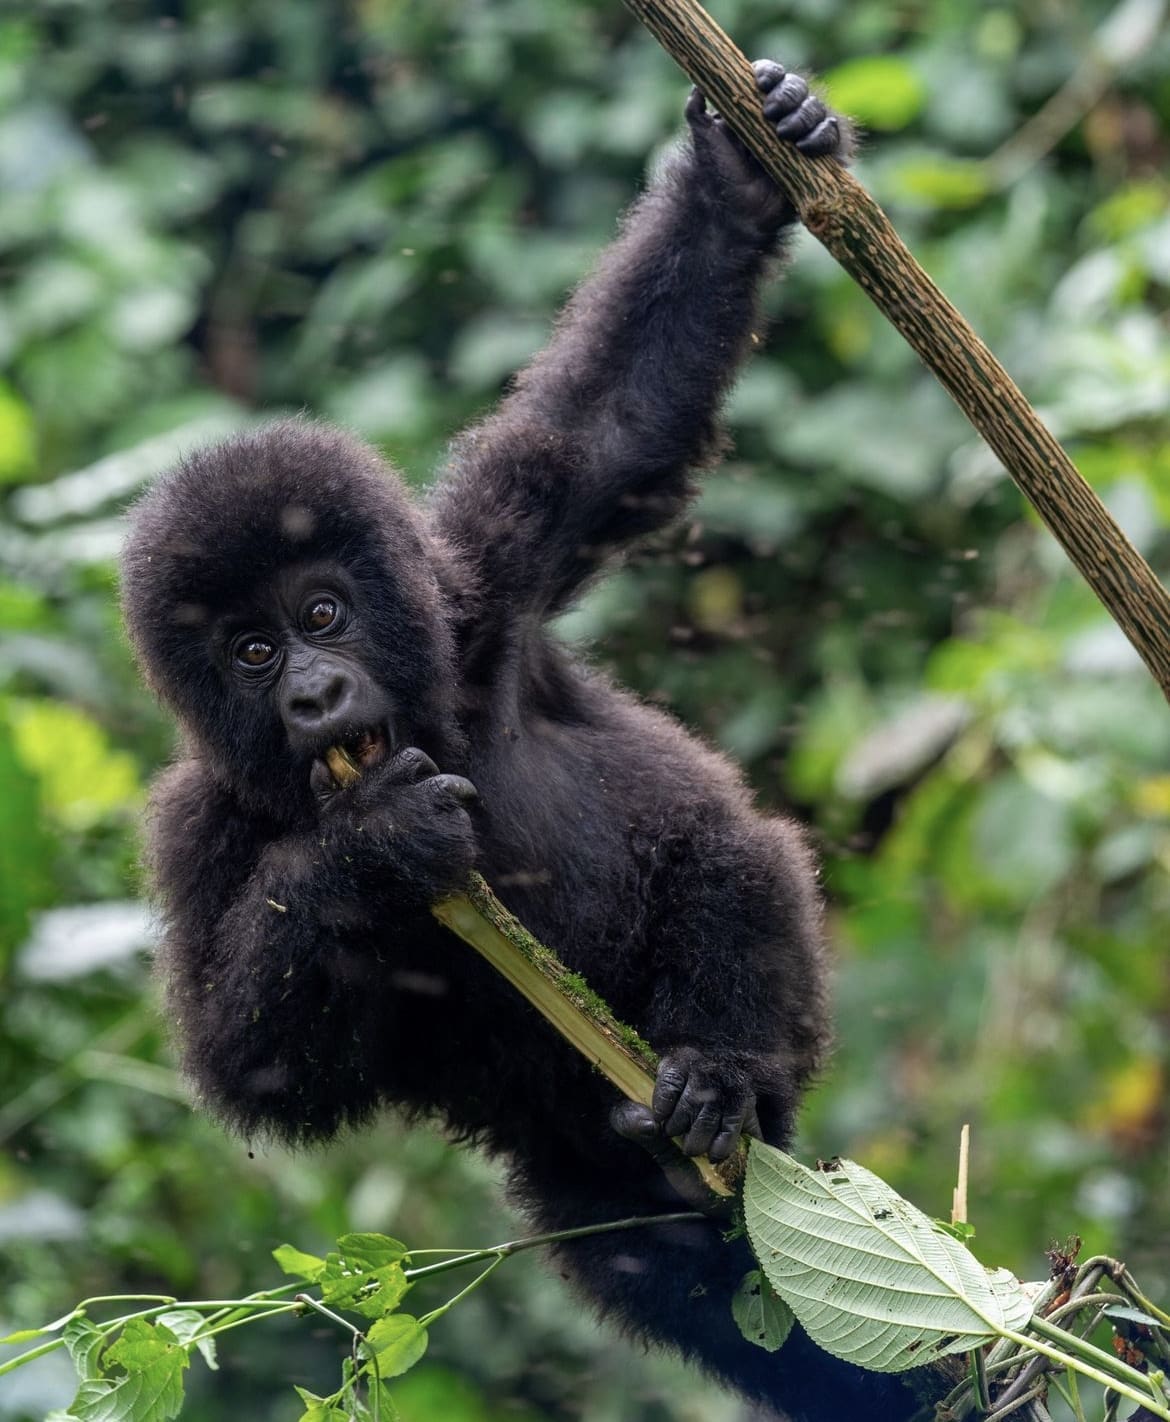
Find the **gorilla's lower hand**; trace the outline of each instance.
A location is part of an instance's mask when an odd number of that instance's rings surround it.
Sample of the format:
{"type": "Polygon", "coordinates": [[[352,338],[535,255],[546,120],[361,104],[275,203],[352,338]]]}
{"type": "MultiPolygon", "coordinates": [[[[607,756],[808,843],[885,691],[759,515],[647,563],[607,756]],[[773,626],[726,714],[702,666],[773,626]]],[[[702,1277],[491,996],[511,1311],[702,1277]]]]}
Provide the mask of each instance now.
{"type": "Polygon", "coordinates": [[[683,1047],[667,1053],[659,1064],[651,1109],[656,1124],[664,1136],[678,1140],[683,1154],[690,1156],[706,1155],[715,1164],[731,1156],[742,1134],[759,1134],[755,1094],[743,1070],[723,1064],[697,1049],[683,1047]]]}
{"type": "Polygon", "coordinates": [[[743,1071],[721,1065],[697,1049],[679,1048],[661,1058],[651,1106],[622,1100],[610,1113],[610,1125],[620,1136],[640,1146],[653,1158],[676,1193],[690,1206],[707,1213],[722,1213],[728,1202],[712,1194],[685,1157],[705,1155],[716,1164],[734,1153],[742,1134],[759,1135],[755,1095],[743,1071]]]}

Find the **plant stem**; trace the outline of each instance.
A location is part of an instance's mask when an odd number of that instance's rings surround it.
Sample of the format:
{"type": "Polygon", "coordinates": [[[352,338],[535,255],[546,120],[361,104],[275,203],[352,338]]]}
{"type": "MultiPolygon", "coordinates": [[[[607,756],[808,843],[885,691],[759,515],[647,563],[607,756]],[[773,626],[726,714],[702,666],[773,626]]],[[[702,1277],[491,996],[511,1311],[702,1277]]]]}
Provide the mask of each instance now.
{"type": "Polygon", "coordinates": [[[1164,1325],[1170,1328],[1170,1314],[1150,1300],[1141,1290],[1127,1267],[1120,1265],[1117,1280],[1118,1285],[1136,1306],[1160,1321],[1164,1325]]]}
{"type": "Polygon", "coordinates": [[[507,1256],[499,1253],[470,1283],[445,1303],[419,1319],[420,1327],[429,1328],[433,1322],[440,1318],[465,1297],[482,1285],[507,1256]]]}
{"type": "Polygon", "coordinates": [[[412,1282],[425,1277],[432,1277],[469,1264],[497,1256],[502,1259],[525,1250],[584,1237],[658,1224],[706,1220],[707,1216],[697,1211],[681,1211],[649,1216],[638,1216],[526,1237],[471,1251],[443,1261],[404,1271],[405,1277],[412,1282]]]}
{"type": "Polygon", "coordinates": [[[64,1346],[64,1337],[57,1337],[35,1347],[27,1350],[0,1364],[0,1376],[13,1371],[20,1367],[64,1346]]]}
{"type": "MultiPolygon", "coordinates": [[[[108,1338],[131,1320],[140,1319],[150,1321],[176,1307],[192,1310],[213,1309],[221,1311],[223,1322],[218,1324],[214,1314],[205,1322],[217,1324],[187,1341],[191,1344],[253,1319],[293,1310],[295,1305],[273,1296],[302,1286],[291,1284],[243,1299],[180,1301],[172,1296],[154,1295],[115,1295],[95,1296],[80,1303],[68,1318],[83,1316],[90,1305],[127,1300],[159,1300],[153,1306],[93,1324],[108,1338]],[[243,1314],[241,1318],[233,1318],[232,1314],[243,1314]]],[[[64,1346],[64,1335],[49,1340],[0,1364],[0,1377],[64,1346]]]]}
{"type": "MultiPolygon", "coordinates": [[[[570,972],[551,949],[542,944],[509,912],[478,873],[471,873],[465,891],[448,896],[431,906],[432,916],[481,955],[536,1008],[547,1021],[630,1100],[645,1105],[651,1104],[658,1056],[633,1029],[619,1021],[602,998],[577,974],[570,972]]],[[[742,1148],[720,1167],[703,1157],[684,1158],[714,1196],[731,1198],[747,1160],[742,1148]]],[[[323,757],[336,783],[344,788],[360,780],[361,768],[343,747],[328,747],[323,757]]]]}
{"type": "Polygon", "coordinates": [[[356,1341],[363,1342],[365,1336],[362,1331],[343,1317],[303,1292],[295,1295],[294,1304],[303,1305],[320,1314],[351,1334],[356,1341]]]}
{"type": "MultiPolygon", "coordinates": [[[[1030,1328],[1060,1346],[1069,1346],[1081,1356],[1116,1370],[1119,1377],[1130,1379],[1138,1385],[1149,1389],[1154,1401],[1167,1410],[1168,1404],[1166,1397],[1152,1380],[1138,1370],[1125,1363],[1114,1355],[1099,1348],[1084,1339],[1053,1324],[1047,1319],[1033,1318],[1029,1324],[1030,1328]]],[[[1170,1419],[1170,1409],[1166,1415],[1170,1419]]]]}
{"type": "MultiPolygon", "coordinates": [[[[1165,1422],[1170,1422],[1170,1410],[1163,1404],[1152,1402],[1147,1379],[1140,1373],[1100,1350],[1093,1349],[1109,1366],[1110,1371],[1106,1372],[1088,1363],[1080,1356],[1083,1345],[1083,1340],[1054,1327],[1051,1332],[1068,1351],[1064,1352],[1038,1338],[1006,1329],[1002,1330],[1003,1335],[1027,1352],[1040,1353],[1061,1367],[1074,1369],[1103,1387],[1117,1392],[1144,1407],[1165,1422]],[[1141,1385],[1139,1390],[1124,1378],[1131,1374],[1141,1385]]],[[[1042,1321],[1033,1316],[1028,1325],[1040,1333],[1047,1333],[1042,1321]]]]}
{"type": "Polygon", "coordinates": [[[192,1336],[185,1345],[189,1347],[237,1328],[260,1320],[286,1313],[296,1313],[300,1308],[300,1304],[295,1301],[279,1303],[276,1307],[244,1313],[240,1310],[235,1311],[239,1316],[228,1315],[223,1321],[192,1336]]]}

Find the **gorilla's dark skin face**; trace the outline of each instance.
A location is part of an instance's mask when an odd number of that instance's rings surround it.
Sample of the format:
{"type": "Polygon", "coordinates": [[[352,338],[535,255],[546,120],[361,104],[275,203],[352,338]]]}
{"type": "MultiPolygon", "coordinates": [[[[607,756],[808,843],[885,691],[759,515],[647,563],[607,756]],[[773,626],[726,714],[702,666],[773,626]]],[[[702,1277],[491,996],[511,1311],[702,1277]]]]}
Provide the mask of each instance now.
{"type": "Polygon", "coordinates": [[[338,746],[349,752],[358,765],[367,768],[378,762],[395,743],[393,707],[389,694],[368,672],[361,654],[366,637],[355,591],[337,565],[295,566],[282,570],[263,587],[218,618],[212,635],[230,674],[244,695],[256,701],[258,716],[265,702],[277,709],[290,750],[320,765],[327,749],[338,746]]]}
{"type": "MultiPolygon", "coordinates": [[[[693,492],[687,473],[719,452],[718,405],[750,341],[757,289],[793,213],[788,202],[693,95],[689,143],[627,217],[622,234],[566,309],[552,341],[494,415],[457,442],[451,468],[421,505],[370,449],[328,427],[289,421],[192,455],[139,504],[122,566],[126,619],[147,679],[178,717],[184,749],[154,787],[148,852],[167,929],[159,957],[184,1063],[205,1105],[240,1132],[306,1143],[365,1122],[382,1106],[437,1120],[509,1161],[513,1196],[536,1230],[548,1231],[678,1207],[653,1151],[675,1135],[689,1154],[727,1155],[742,1129],[785,1144],[799,1097],[826,1051],[828,1019],[816,869],[794,825],[757,812],[733,766],[571,658],[547,627],[623,546],[674,518],[693,492]],[[653,1108],[615,1107],[615,1093],[493,970],[434,920],[428,905],[462,885],[477,866],[510,908],[663,1054],[653,1108]],[[346,747],[363,771],[356,785],[338,788],[323,761],[332,745],[346,747]]],[[[813,1349],[799,1329],[776,1357],[744,1341],[728,1306],[751,1255],[714,1225],[690,1223],[578,1240],[558,1250],[559,1268],[626,1332],[674,1347],[747,1395],[800,1422],[901,1422],[915,1402],[897,1381],[857,1371],[813,1349]]],[[[765,64],[756,70],[776,132],[813,155],[840,152],[841,128],[797,77],[765,64]]]]}

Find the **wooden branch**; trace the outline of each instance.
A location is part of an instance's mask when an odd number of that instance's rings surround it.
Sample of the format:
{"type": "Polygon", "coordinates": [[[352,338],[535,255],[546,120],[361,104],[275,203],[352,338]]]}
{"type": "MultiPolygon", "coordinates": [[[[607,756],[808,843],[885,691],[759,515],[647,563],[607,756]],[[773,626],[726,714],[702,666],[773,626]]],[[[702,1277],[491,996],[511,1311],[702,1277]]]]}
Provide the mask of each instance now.
{"type": "MultiPolygon", "coordinates": [[[[539,942],[500,902],[479,874],[472,874],[465,893],[452,895],[431,906],[436,919],[481,955],[527,999],[547,1021],[628,1099],[649,1106],[659,1057],[635,1031],[617,1019],[607,1005],[580,976],[571,972],[550,949],[539,942]]],[[[704,1157],[689,1158],[699,1177],[714,1196],[731,1197],[743,1167],[742,1150],[718,1167],[704,1157]]],[[[331,747],[324,757],[337,784],[350,785],[360,777],[361,769],[342,747],[331,747]]]]}
{"type": "Polygon", "coordinates": [[[980,338],[917,264],[882,211],[861,185],[834,159],[807,159],[777,138],[764,117],[749,61],[695,0],[623,0],[699,88],[775,180],[791,195],[803,222],[908,341],[987,442],[1141,656],[1166,696],[1170,700],[1170,595],[980,338]]]}

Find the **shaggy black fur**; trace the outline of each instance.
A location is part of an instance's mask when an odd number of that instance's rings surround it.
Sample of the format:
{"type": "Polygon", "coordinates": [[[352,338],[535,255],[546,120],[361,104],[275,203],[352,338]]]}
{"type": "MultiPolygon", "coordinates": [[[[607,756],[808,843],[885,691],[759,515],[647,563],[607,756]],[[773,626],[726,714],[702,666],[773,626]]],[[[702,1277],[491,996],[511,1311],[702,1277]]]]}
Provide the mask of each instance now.
{"type": "MultiPolygon", "coordinates": [[[[311,422],[286,422],[190,457],[139,505],[124,560],[125,616],[148,680],[181,721],[184,755],[154,787],[150,855],[167,922],[161,961],[185,1064],[207,1105],[239,1130],[302,1142],[327,1137],[390,1103],[504,1155],[531,1225],[545,1231],[677,1205],[658,1165],[631,1140],[647,1129],[685,1135],[688,1152],[726,1154],[743,1123],[773,1143],[787,1142],[800,1093],[822,1059],[829,1027],[815,867],[795,826],[757,812],[732,765],[568,656],[545,626],[624,545],[675,516],[691,492],[687,471],[718,453],[717,408],[749,341],[757,290],[792,209],[695,94],[687,107],[692,140],[629,215],[622,234],[568,306],[553,339],[493,417],[466,434],[428,506],[417,506],[371,450],[311,422]],[[461,883],[474,863],[518,916],[665,1054],[654,1120],[636,1111],[611,1130],[614,1093],[487,965],[428,916],[427,902],[461,883]],[[327,746],[368,733],[375,745],[357,788],[335,791],[319,760],[327,746]]],[[[727,1303],[750,1258],[712,1225],[694,1224],[597,1237],[562,1248],[557,1261],[591,1300],[632,1334],[672,1345],[745,1393],[805,1422],[906,1418],[914,1408],[898,1384],[839,1365],[797,1333],[776,1358],[742,1341],[727,1303]]],[[[801,80],[767,64],[756,67],[777,131],[811,153],[841,153],[841,129],[801,80]]]]}

